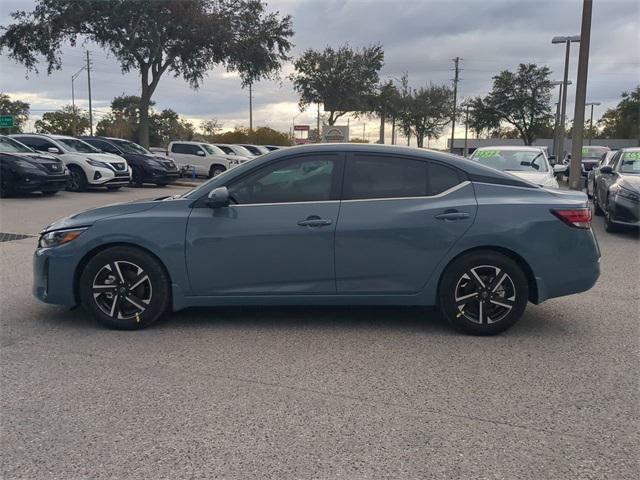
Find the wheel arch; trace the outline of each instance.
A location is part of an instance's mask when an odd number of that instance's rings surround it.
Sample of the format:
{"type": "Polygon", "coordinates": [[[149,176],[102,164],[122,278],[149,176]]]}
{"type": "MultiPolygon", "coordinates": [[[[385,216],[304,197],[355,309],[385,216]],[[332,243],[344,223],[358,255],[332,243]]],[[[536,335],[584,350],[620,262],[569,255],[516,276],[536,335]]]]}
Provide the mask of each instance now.
{"type": "MultiPolygon", "coordinates": [[[[149,249],[134,243],[126,242],[113,242],[100,245],[87,252],[81,259],[76,266],[73,277],[73,289],[74,299],[78,305],[80,302],[80,278],[85,267],[92,258],[99,253],[110,248],[117,247],[125,247],[134,248],[143,252],[149,255],[159,262],[167,277],[170,285],[172,284],[172,278],[165,264],[159,256],[149,249]]],[[[170,305],[173,305],[173,298],[169,298],[170,305]]]]}
{"type": "Polygon", "coordinates": [[[462,256],[473,252],[484,251],[496,252],[506,256],[515,262],[523,271],[527,280],[529,291],[529,301],[537,305],[539,298],[539,294],[537,282],[533,270],[527,261],[520,255],[514,251],[504,247],[492,245],[486,246],[479,246],[468,249],[458,253],[457,255],[450,259],[441,271],[437,287],[439,292],[442,279],[449,265],[462,256]]]}

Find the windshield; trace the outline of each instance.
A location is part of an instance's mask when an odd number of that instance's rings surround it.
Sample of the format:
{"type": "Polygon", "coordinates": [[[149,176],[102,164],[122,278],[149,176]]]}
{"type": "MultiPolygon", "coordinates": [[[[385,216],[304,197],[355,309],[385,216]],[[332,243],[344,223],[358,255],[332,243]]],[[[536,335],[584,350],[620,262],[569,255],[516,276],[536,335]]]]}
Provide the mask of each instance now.
{"type": "Polygon", "coordinates": [[[542,151],[526,150],[512,150],[493,149],[489,150],[479,150],[475,151],[471,158],[485,165],[499,170],[506,171],[533,172],[548,172],[548,167],[547,162],[542,151]]]}
{"type": "Polygon", "coordinates": [[[233,145],[237,155],[238,154],[244,156],[250,157],[254,156],[251,152],[244,147],[240,145],[233,145]]]}
{"type": "Polygon", "coordinates": [[[34,153],[32,149],[12,139],[5,137],[0,137],[0,152],[9,153],[34,153]]]}
{"type": "Polygon", "coordinates": [[[126,153],[141,154],[147,155],[151,155],[152,153],[136,143],[124,140],[113,140],[112,142],[118,146],[122,150],[126,153]]]}
{"type": "Polygon", "coordinates": [[[256,146],[248,145],[246,145],[241,147],[245,148],[255,155],[261,155],[263,152],[256,146]]]}
{"type": "Polygon", "coordinates": [[[215,151],[213,147],[207,144],[200,144],[201,147],[205,149],[205,150],[208,154],[213,155],[217,154],[219,153],[215,151]]]}
{"type": "Polygon", "coordinates": [[[605,147],[582,147],[582,159],[601,159],[602,155],[609,151],[609,148],[605,147]]]}
{"type": "Polygon", "coordinates": [[[640,151],[632,151],[623,153],[622,159],[622,163],[620,167],[620,172],[625,173],[640,174],[640,151]]]}
{"type": "Polygon", "coordinates": [[[57,141],[65,146],[67,150],[72,152],[85,153],[99,153],[100,151],[87,143],[83,141],[76,139],[68,138],[56,138],[56,142],[57,141]]]}
{"type": "Polygon", "coordinates": [[[217,147],[221,149],[225,154],[233,155],[237,154],[228,146],[224,145],[218,145],[217,147]]]}

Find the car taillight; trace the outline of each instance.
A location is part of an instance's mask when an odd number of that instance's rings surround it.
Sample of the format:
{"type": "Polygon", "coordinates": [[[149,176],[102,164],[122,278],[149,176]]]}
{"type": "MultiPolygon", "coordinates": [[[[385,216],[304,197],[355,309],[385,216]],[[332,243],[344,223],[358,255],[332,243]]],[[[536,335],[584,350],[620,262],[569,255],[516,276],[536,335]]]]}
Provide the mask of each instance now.
{"type": "Polygon", "coordinates": [[[576,228],[589,229],[591,225],[592,213],[589,208],[582,208],[578,209],[556,209],[550,210],[553,214],[568,225],[576,228]]]}

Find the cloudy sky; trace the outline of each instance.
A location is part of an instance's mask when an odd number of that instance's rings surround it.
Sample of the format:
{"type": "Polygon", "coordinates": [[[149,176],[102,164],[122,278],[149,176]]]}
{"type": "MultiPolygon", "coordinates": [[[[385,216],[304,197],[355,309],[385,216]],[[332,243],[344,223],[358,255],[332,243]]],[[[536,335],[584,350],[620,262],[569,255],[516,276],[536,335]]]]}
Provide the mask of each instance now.
{"type": "MultiPolygon", "coordinates": [[[[269,9],[292,15],[295,32],[293,58],[308,48],[321,49],[328,45],[336,46],[348,43],[355,48],[380,42],[385,49],[385,64],[381,72],[382,79],[398,77],[408,70],[412,85],[450,82],[453,75],[452,57],[461,56],[461,82],[459,86],[459,98],[486,94],[491,86],[491,77],[502,69],[515,69],[520,62],[531,62],[551,67],[554,79],[562,79],[564,46],[551,44],[552,36],[579,34],[583,0],[412,0],[273,0],[268,2],[269,9]]],[[[640,56],[640,2],[633,0],[594,0],[591,47],[587,101],[598,101],[603,104],[595,110],[595,118],[619,101],[620,93],[634,88],[639,82],[640,56]]],[[[105,113],[112,98],[121,94],[139,94],[139,78],[133,73],[123,75],[114,59],[94,45],[65,49],[63,53],[63,69],[47,77],[44,65],[39,75],[31,74],[27,79],[25,70],[4,55],[0,57],[0,91],[30,102],[33,121],[46,112],[70,103],[72,74],[82,67],[86,48],[90,50],[93,63],[92,86],[94,108],[98,120],[105,113]]],[[[165,75],[153,96],[158,108],[172,108],[195,123],[208,118],[218,118],[225,128],[248,125],[248,92],[241,89],[238,77],[219,68],[211,71],[199,90],[194,91],[182,80],[165,75]]],[[[254,86],[254,125],[265,125],[288,132],[295,115],[295,123],[315,123],[314,109],[299,114],[296,96],[287,77],[292,67],[286,64],[281,81],[260,83],[254,86]]],[[[8,25],[11,11],[31,9],[36,0],[0,0],[0,25],[8,25]]],[[[574,44],[569,72],[574,84],[569,90],[568,116],[572,117],[578,47],[574,44]]],[[[86,108],[87,87],[85,75],[81,75],[75,82],[76,102],[86,108]]],[[[352,136],[362,136],[363,120],[351,120],[352,136]]],[[[373,119],[366,124],[366,136],[375,141],[377,125],[373,119]]],[[[442,144],[442,139],[431,146],[442,144]]]]}

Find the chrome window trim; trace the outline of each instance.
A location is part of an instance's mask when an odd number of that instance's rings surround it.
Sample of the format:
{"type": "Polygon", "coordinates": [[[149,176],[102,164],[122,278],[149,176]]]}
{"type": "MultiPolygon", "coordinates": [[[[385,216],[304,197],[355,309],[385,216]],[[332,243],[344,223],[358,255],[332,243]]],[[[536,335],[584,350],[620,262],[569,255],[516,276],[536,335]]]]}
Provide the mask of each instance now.
{"type": "Polygon", "coordinates": [[[286,205],[311,204],[322,204],[354,202],[386,201],[407,200],[433,199],[442,197],[454,192],[471,184],[471,181],[466,180],[453,187],[438,194],[429,196],[401,197],[389,197],[365,199],[339,200],[313,201],[291,202],[267,203],[241,204],[230,204],[229,207],[265,206],[286,205]]]}

